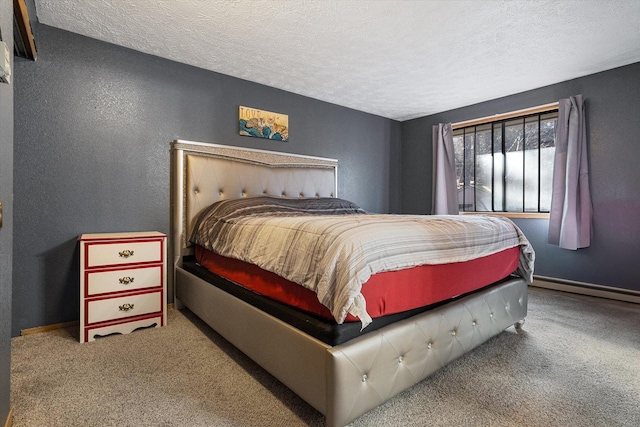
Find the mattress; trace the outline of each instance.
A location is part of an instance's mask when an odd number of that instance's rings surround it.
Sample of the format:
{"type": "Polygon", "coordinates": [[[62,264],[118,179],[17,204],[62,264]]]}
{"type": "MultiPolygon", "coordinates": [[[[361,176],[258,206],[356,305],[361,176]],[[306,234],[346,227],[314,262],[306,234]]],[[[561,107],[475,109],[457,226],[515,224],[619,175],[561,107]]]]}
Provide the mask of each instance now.
{"type": "MultiPolygon", "coordinates": [[[[374,275],[362,286],[362,293],[367,303],[367,310],[373,319],[436,304],[479,289],[504,278],[516,271],[520,254],[520,247],[513,247],[491,255],[463,262],[431,265],[423,265],[396,271],[381,272],[374,275]]],[[[328,308],[321,304],[314,292],[255,265],[239,260],[219,255],[200,246],[196,246],[195,251],[196,261],[211,272],[259,294],[307,313],[330,321],[334,319],[328,308]]],[[[355,322],[360,320],[354,316],[348,315],[344,322],[355,322]]]]}
{"type": "MultiPolygon", "coordinates": [[[[278,199],[266,197],[222,200],[203,210],[196,221],[190,241],[217,254],[256,265],[314,292],[318,301],[329,309],[337,323],[344,323],[349,315],[359,318],[364,329],[372,321],[370,310],[376,304],[385,306],[377,315],[400,312],[412,308],[402,304],[387,309],[386,299],[372,305],[363,294],[364,286],[375,274],[407,270],[418,271],[424,266],[464,263],[499,253],[514,247],[518,248],[519,259],[514,270],[508,262],[509,269],[493,279],[497,280],[514,271],[529,281],[532,274],[534,252],[529,243],[515,224],[505,218],[488,216],[432,216],[367,214],[351,202],[335,198],[305,199],[278,199]]],[[[417,307],[464,293],[491,282],[478,280],[469,284],[466,277],[470,271],[472,279],[478,270],[475,266],[458,275],[462,280],[446,279],[449,287],[455,282],[455,288],[425,287],[413,277],[400,281],[414,287],[400,296],[412,304],[419,295],[417,307]],[[433,298],[430,289],[447,291],[433,298]]],[[[388,277],[381,279],[389,289],[381,291],[396,293],[388,277]]]]}
{"type": "Polygon", "coordinates": [[[395,314],[375,318],[363,331],[360,322],[345,322],[338,325],[334,319],[328,320],[290,306],[259,294],[211,272],[197,262],[193,256],[183,257],[182,267],[185,271],[194,275],[230,294],[307,334],[312,337],[330,346],[335,346],[345,343],[351,339],[365,335],[389,325],[446,304],[477,292],[494,287],[517,277],[512,275],[476,291],[434,304],[395,314]]]}

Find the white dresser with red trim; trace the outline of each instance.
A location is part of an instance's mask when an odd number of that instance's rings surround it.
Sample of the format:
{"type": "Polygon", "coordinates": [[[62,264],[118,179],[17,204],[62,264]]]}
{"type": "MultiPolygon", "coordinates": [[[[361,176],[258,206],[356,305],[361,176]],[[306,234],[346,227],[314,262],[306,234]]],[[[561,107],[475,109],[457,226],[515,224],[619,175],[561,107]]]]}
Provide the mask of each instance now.
{"type": "Polygon", "coordinates": [[[166,287],[166,235],[161,232],[145,232],[84,234],[79,237],[80,247],[80,342],[94,341],[96,337],[117,333],[126,334],[140,328],[165,326],[167,320],[166,287]]]}

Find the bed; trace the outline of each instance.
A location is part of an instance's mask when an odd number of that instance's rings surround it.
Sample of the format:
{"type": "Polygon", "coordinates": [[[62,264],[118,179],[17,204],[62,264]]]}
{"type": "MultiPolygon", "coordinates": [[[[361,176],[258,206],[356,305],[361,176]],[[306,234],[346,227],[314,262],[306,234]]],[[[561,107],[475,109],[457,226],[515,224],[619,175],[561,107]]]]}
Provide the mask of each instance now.
{"type": "MultiPolygon", "coordinates": [[[[196,220],[204,210],[218,201],[264,197],[286,198],[337,198],[337,160],[178,140],[173,142],[171,150],[171,217],[172,287],[177,308],[187,307],[221,335],[324,415],[328,426],[343,426],[404,390],[416,384],[451,361],[464,354],[511,326],[521,327],[527,312],[527,279],[510,275],[490,285],[422,309],[373,319],[372,323],[345,322],[337,335],[334,330],[328,332],[329,338],[314,334],[317,316],[300,313],[236,285],[232,281],[203,270],[200,264],[194,261],[195,249],[190,239],[196,220]]],[[[523,255],[532,262],[533,255],[531,251],[523,255]]]]}

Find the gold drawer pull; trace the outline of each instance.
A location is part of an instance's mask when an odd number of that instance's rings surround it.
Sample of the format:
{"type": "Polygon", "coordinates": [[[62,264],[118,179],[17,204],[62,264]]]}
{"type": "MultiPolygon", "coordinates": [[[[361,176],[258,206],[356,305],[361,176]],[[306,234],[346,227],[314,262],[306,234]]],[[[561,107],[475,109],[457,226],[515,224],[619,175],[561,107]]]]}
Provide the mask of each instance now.
{"type": "Polygon", "coordinates": [[[119,279],[120,284],[122,284],[126,285],[134,282],[134,277],[127,277],[129,276],[120,278],[119,279]]]}
{"type": "Polygon", "coordinates": [[[119,254],[120,257],[126,258],[130,257],[134,255],[134,251],[132,250],[123,250],[125,251],[120,251],[119,254]]]}
{"type": "Polygon", "coordinates": [[[125,311],[125,312],[133,309],[134,308],[134,304],[126,303],[127,304],[120,305],[119,308],[120,311],[125,311]]]}

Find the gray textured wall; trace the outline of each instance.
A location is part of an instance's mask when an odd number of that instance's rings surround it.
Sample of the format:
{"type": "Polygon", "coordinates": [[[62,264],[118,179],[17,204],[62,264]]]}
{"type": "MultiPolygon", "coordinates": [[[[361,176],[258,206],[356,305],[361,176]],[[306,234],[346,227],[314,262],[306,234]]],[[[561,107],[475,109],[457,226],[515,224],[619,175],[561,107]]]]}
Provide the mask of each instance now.
{"type": "Polygon", "coordinates": [[[591,188],[594,211],[592,247],[575,251],[563,250],[547,244],[548,220],[524,219],[516,221],[531,241],[536,251],[536,274],[569,280],[640,291],[640,277],[633,267],[640,249],[640,146],[638,142],[640,132],[640,62],[631,65],[511,96],[402,123],[402,149],[401,202],[402,210],[409,213],[430,213],[432,160],[431,145],[431,126],[439,122],[456,122],[548,103],[580,93],[585,96],[587,112],[591,188]]]}
{"type": "MultiPolygon", "coordinates": [[[[4,426],[10,407],[11,321],[12,276],[13,206],[13,160],[14,128],[13,121],[14,89],[13,84],[0,83],[0,201],[3,205],[3,225],[0,229],[0,424],[4,426]]],[[[9,0],[0,0],[0,29],[2,33],[2,39],[12,50],[13,44],[13,2],[9,0]]]]}
{"type": "Polygon", "coordinates": [[[546,244],[546,220],[518,220],[539,254],[536,274],[638,290],[640,285],[630,272],[631,254],[638,252],[639,170],[636,165],[640,148],[634,137],[639,134],[638,107],[640,64],[629,66],[504,98],[406,122],[396,122],[125,49],[38,24],[35,28],[39,53],[38,62],[17,61],[15,73],[15,140],[13,282],[13,335],[21,329],[78,319],[77,235],[87,232],[149,230],[169,231],[169,142],[178,138],[338,158],[340,162],[339,189],[341,197],[352,199],[370,211],[418,213],[430,212],[431,153],[430,126],[442,120],[453,122],[555,101],[580,92],[587,98],[591,152],[591,177],[595,211],[593,247],[575,252],[560,250],[546,244]],[[237,105],[245,105],[289,114],[291,127],[290,142],[281,144],[237,135],[237,105]]]}
{"type": "Polygon", "coordinates": [[[15,87],[15,198],[13,334],[17,335],[21,329],[79,319],[78,261],[77,238],[80,233],[146,230],[169,231],[169,143],[176,138],[335,158],[339,160],[339,196],[352,200],[370,211],[386,212],[390,210],[389,187],[392,180],[389,161],[391,150],[399,147],[400,123],[256,84],[147,55],[38,24],[36,33],[39,54],[37,62],[18,63],[15,87]],[[286,143],[239,136],[237,122],[239,104],[289,114],[290,141],[286,143]]]}

